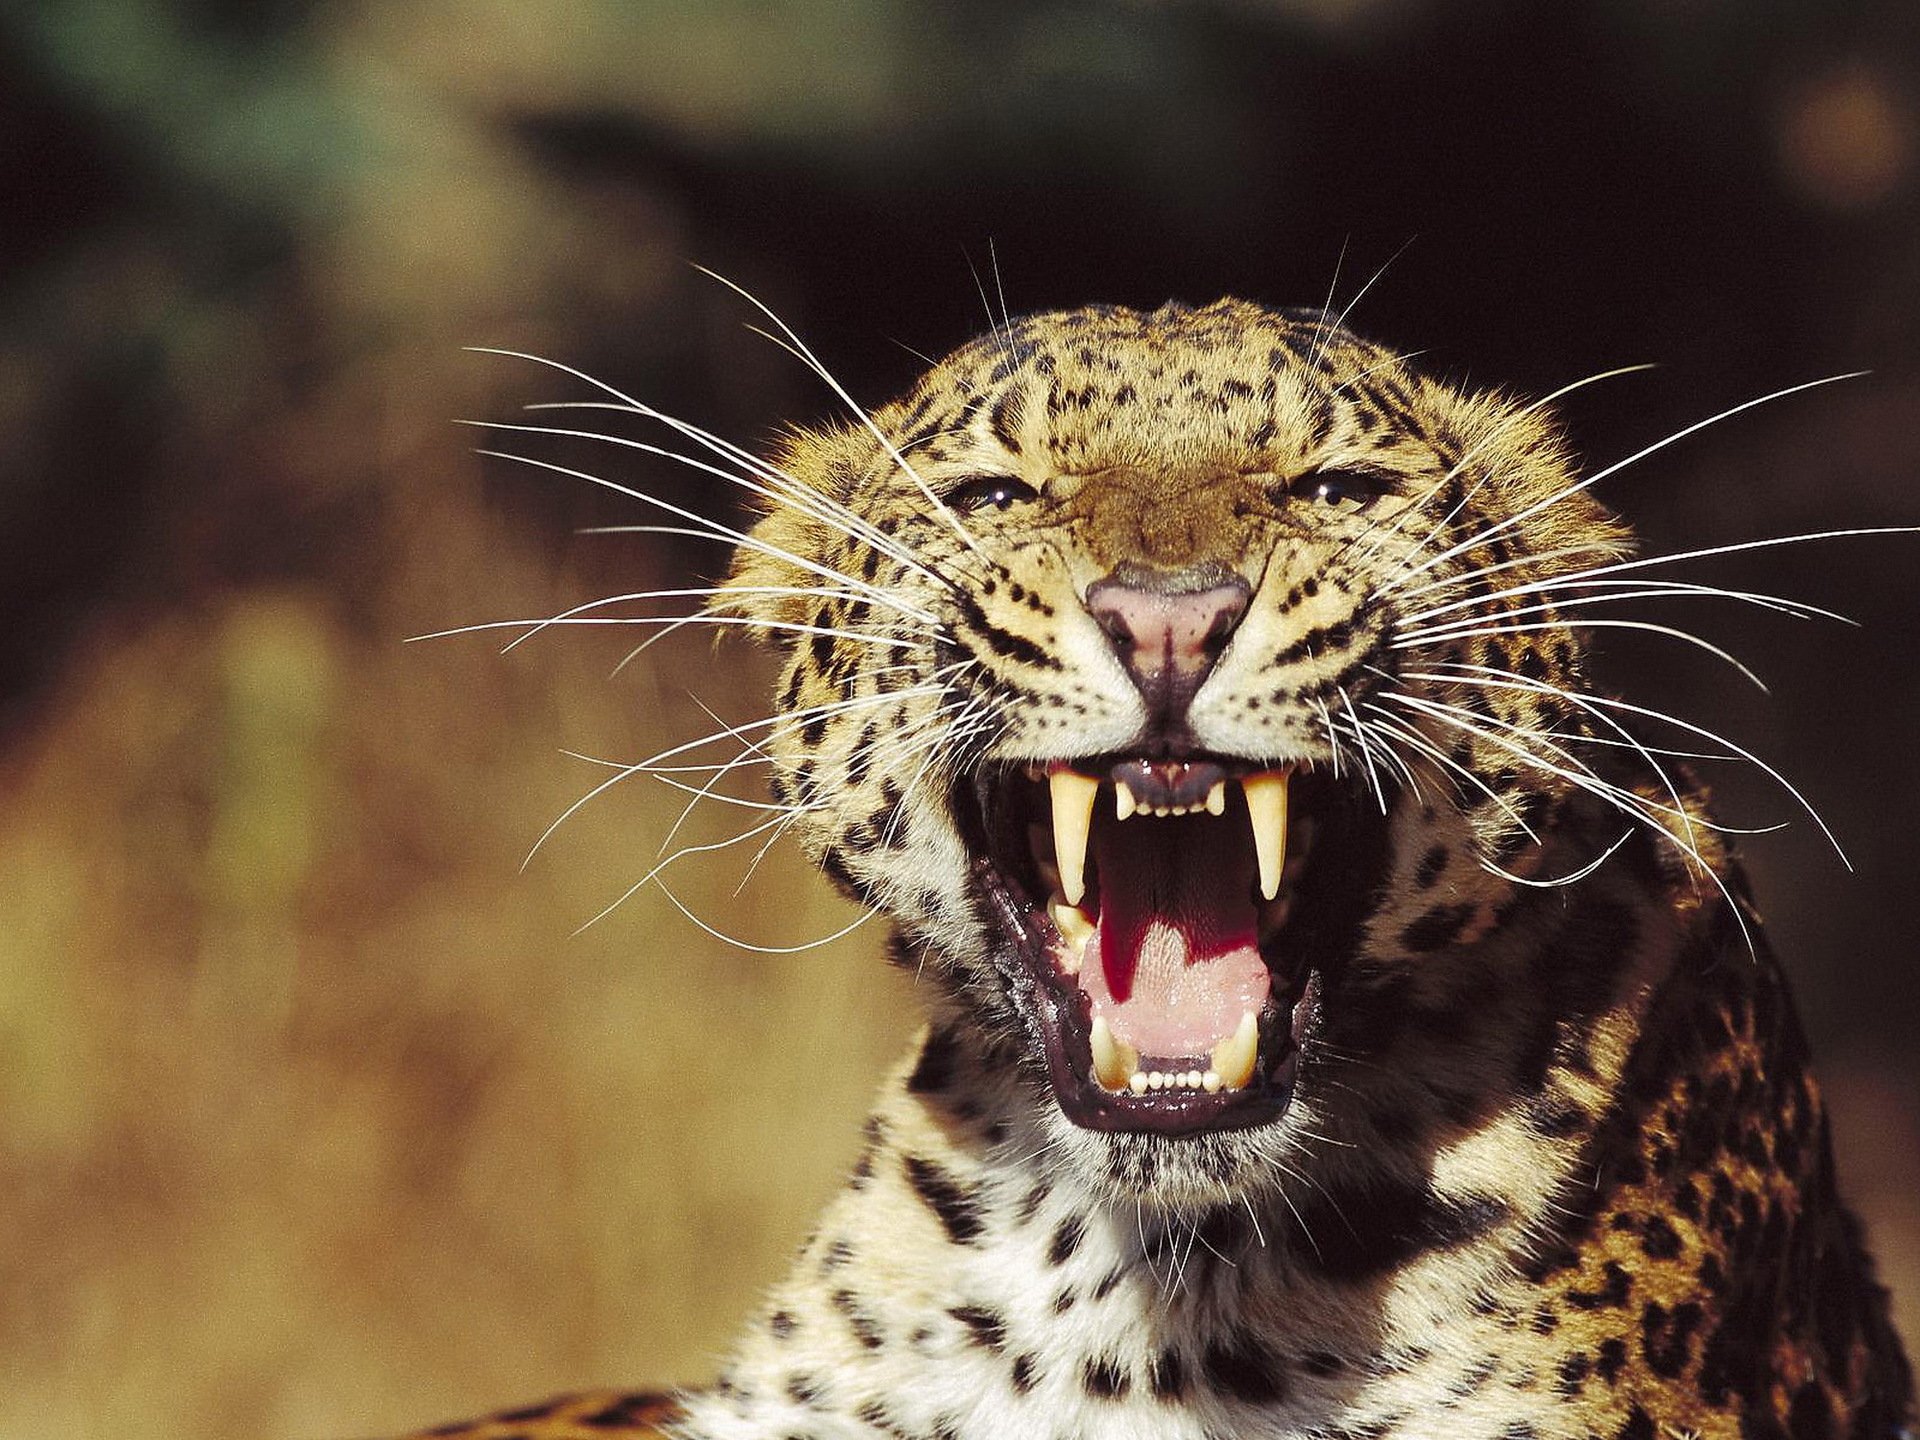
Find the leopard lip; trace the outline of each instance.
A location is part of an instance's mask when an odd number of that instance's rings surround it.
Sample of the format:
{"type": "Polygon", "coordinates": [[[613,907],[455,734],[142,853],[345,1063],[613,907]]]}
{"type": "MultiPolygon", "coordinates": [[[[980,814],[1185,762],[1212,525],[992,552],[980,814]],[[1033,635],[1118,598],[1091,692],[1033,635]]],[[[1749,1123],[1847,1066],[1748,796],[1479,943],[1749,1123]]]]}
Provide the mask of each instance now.
{"type": "Polygon", "coordinates": [[[1325,923],[1340,906],[1298,892],[1305,888],[1351,899],[1380,868],[1351,849],[1322,868],[1325,885],[1306,885],[1322,805],[1346,808],[1338,785],[1316,776],[1288,819],[1294,842],[1287,846],[1277,882],[1258,865],[1245,781],[1270,769],[1229,758],[1207,757],[1146,777],[1171,782],[1170,791],[1141,796],[1185,806],[1185,813],[1125,815],[1113,796],[1143,770],[1138,759],[1109,757],[1066,764],[1026,765],[975,776],[969,803],[956,806],[982,894],[1007,944],[997,963],[1004,988],[1025,1022],[1054,1098],[1067,1118],[1087,1129],[1183,1136],[1263,1125],[1286,1112],[1303,1052],[1318,1020],[1325,967],[1353,937],[1325,923]],[[1160,919],[1149,902],[1111,901],[1103,888],[1101,853],[1118,866],[1174,866],[1176,887],[1219,902],[1234,887],[1187,875],[1152,849],[1189,850],[1197,842],[1234,867],[1244,900],[1231,900],[1240,991],[1223,988],[1195,1013],[1158,1016],[1177,1044],[1144,1043],[1124,1027],[1125,996],[1103,992],[1098,975],[1103,959],[1095,933],[1100,920],[1160,919]],[[1070,793],[1069,831],[1084,813],[1090,840],[1080,874],[1080,905],[1067,901],[1055,814],[1055,775],[1065,770],[1082,782],[1106,774],[1119,778],[1070,793]],[[1215,1057],[1250,1013],[1254,1044],[1240,1088],[1226,1084],[1215,1057]],[[1097,1042],[1093,1025],[1107,1022],[1097,1042]]]}

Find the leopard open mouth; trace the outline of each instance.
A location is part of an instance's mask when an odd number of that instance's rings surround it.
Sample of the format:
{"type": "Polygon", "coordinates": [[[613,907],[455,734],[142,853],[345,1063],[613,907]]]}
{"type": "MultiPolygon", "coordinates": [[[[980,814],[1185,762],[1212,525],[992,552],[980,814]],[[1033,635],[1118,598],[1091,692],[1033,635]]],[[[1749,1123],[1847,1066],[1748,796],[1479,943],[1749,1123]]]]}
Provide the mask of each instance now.
{"type": "Polygon", "coordinates": [[[1259,1125],[1278,1119],[1291,1102],[1301,1059],[1312,1047],[1330,977],[1351,943],[1384,867],[1385,824],[1349,784],[1308,768],[1265,768],[1221,757],[1158,759],[1108,755],[978,776],[968,830],[980,875],[1014,956],[1004,977],[1044,1056],[1051,1085],[1067,1118],[1086,1128],[1182,1135],[1259,1125]]]}

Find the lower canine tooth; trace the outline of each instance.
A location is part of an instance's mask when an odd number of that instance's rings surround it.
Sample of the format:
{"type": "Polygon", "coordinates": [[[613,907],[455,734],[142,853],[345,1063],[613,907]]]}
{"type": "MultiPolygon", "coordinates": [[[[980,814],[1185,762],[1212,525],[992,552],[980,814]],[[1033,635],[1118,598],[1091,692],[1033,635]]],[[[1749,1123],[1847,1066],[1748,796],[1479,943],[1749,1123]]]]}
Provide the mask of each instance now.
{"type": "Polygon", "coordinates": [[[1130,1082],[1138,1064],[1139,1057],[1137,1052],[1114,1036],[1105,1017],[1096,1017],[1092,1022],[1089,1039],[1095,1077],[1104,1088],[1115,1091],[1130,1088],[1130,1082]]]}
{"type": "Polygon", "coordinates": [[[1220,1041],[1213,1049],[1210,1056],[1210,1070],[1217,1075],[1222,1088],[1234,1090],[1244,1088],[1252,1077],[1257,1056],[1259,1038],[1257,1016],[1250,1010],[1243,1013],[1238,1026],[1232,1035],[1220,1041]]]}

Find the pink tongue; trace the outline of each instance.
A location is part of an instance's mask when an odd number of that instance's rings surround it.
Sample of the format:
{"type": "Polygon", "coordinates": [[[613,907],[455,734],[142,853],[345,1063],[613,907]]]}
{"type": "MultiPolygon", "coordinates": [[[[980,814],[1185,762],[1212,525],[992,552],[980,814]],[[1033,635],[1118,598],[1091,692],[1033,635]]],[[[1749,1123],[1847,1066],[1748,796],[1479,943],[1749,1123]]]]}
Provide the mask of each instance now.
{"type": "Polygon", "coordinates": [[[1104,1016],[1117,1037],[1152,1059],[1203,1058],[1219,1040],[1233,1033],[1244,1011],[1260,1012],[1268,996],[1271,979],[1257,949],[1257,913],[1253,902],[1254,858],[1243,818],[1196,816],[1111,821],[1102,815],[1093,829],[1101,908],[1078,980],[1092,1001],[1092,1016],[1104,1016]]]}

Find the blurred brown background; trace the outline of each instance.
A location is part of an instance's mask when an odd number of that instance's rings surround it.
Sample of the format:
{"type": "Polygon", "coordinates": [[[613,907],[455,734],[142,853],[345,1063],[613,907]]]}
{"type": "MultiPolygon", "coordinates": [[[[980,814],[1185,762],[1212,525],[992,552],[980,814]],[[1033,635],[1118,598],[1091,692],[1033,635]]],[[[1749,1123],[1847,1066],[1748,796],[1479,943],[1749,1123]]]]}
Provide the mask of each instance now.
{"type": "MultiPolygon", "coordinates": [[[[1580,393],[1564,414],[1596,464],[1742,398],[1842,369],[1873,376],[1744,415],[1608,482],[1605,495],[1670,550],[1828,526],[1920,523],[1913,459],[1920,395],[1920,9],[1789,0],[1436,0],[447,2],[443,0],[15,0],[0,9],[0,1436],[314,1437],[375,1432],[586,1383],[697,1377],[847,1163],[855,1115],[911,1020],[911,994],[872,959],[873,932],[803,955],[742,955],[707,938],[649,889],[576,938],[572,932],[647,870],[679,804],[637,779],[594,801],[520,874],[517,863],[552,818],[607,773],[560,751],[626,759],[760,711],[763,663],[680,636],[609,680],[631,631],[558,630],[501,657],[498,634],[403,646],[405,636],[719,574],[716,546],[575,531],[653,518],[560,476],[476,459],[457,422],[587,393],[561,375],[460,349],[504,345],[562,359],[750,444],[830,402],[690,260],[754,287],[872,402],[984,322],[977,271],[1015,307],[1216,296],[1343,301],[1410,239],[1354,321],[1452,373],[1540,392],[1597,369],[1651,359],[1664,368],[1580,393]]],[[[1794,593],[1861,617],[1863,632],[1700,608],[1669,613],[1756,660],[1778,691],[1769,701],[1680,646],[1609,647],[1612,671],[1644,698],[1730,730],[1800,782],[1854,854],[1850,877],[1804,822],[1746,845],[1834,1095],[1847,1186],[1870,1221],[1908,1332],[1920,1328],[1914,865],[1917,539],[1834,543],[1678,572],[1794,593]]],[[[746,856],[728,850],[669,872],[692,909],[767,945],[831,934],[852,912],[778,853],[735,895],[746,856]]],[[[630,453],[542,450],[725,519],[720,486],[630,453]]],[[[1726,803],[1753,824],[1794,818],[1779,792],[1730,775],[1726,803]]]]}

